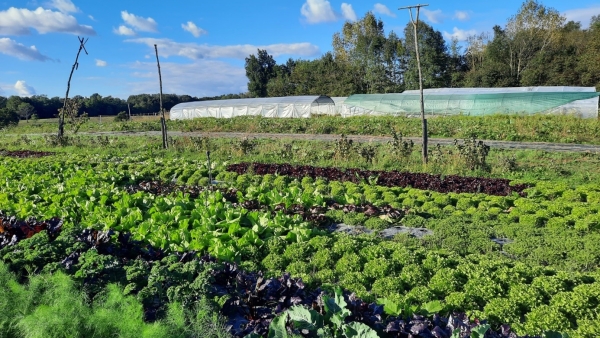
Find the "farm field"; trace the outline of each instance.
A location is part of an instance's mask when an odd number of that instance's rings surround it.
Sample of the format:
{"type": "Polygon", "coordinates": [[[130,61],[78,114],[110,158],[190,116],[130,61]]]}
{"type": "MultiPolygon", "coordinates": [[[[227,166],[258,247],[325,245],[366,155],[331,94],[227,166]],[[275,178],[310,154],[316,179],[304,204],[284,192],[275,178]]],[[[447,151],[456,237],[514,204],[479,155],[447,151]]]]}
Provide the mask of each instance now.
{"type": "Polygon", "coordinates": [[[73,136],[67,145],[59,146],[50,138],[11,135],[1,137],[0,164],[0,272],[5,300],[17,300],[21,307],[0,302],[7,319],[0,324],[9,337],[41,337],[46,332],[70,332],[69,336],[157,336],[198,337],[215,336],[286,337],[290,331],[298,336],[349,337],[450,337],[453,332],[487,337],[552,336],[553,332],[568,333],[570,337],[597,337],[600,332],[600,202],[599,155],[590,153],[551,153],[527,150],[514,151],[487,149],[483,144],[466,140],[464,146],[432,148],[429,166],[420,165],[418,150],[401,138],[390,144],[354,144],[342,137],[334,142],[238,139],[172,138],[169,150],[161,150],[158,138],[73,136]],[[421,229],[425,236],[412,236],[399,229],[421,229]],[[45,323],[42,332],[32,329],[35,322],[45,323]],[[72,322],[60,321],[65,313],[71,313],[72,322]],[[342,223],[351,231],[333,231],[342,223]],[[205,151],[211,150],[210,165],[205,151]]]}
{"type": "MultiPolygon", "coordinates": [[[[600,144],[600,119],[583,119],[572,116],[560,116],[530,115],[526,116],[504,115],[494,115],[481,117],[459,116],[450,116],[439,118],[428,118],[429,137],[434,138],[468,138],[474,135],[485,140],[569,143],[600,144]]],[[[238,117],[225,120],[213,118],[204,118],[192,120],[167,121],[169,130],[173,131],[272,133],[327,134],[390,136],[390,128],[393,128],[404,137],[417,137],[421,135],[421,121],[417,118],[395,117],[387,116],[373,117],[369,116],[345,118],[337,116],[321,116],[304,119],[276,119],[253,117],[238,117]]],[[[112,122],[113,117],[102,118],[102,124],[97,117],[82,125],[79,131],[84,132],[113,131],[160,131],[160,123],[151,116],[139,116],[128,122],[112,122]]],[[[12,134],[55,132],[56,125],[45,122],[53,119],[18,123],[18,127],[6,131],[12,134]]]]}

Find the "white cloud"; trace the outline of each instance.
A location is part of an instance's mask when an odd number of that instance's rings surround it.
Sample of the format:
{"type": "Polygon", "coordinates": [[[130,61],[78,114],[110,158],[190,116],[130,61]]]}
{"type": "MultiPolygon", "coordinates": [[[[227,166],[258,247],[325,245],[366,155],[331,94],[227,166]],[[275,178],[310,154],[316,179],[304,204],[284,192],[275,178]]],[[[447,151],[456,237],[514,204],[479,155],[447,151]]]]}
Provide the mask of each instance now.
{"type": "Polygon", "coordinates": [[[174,56],[182,56],[194,60],[206,58],[231,58],[243,60],[251,54],[255,54],[258,49],[263,49],[275,57],[282,55],[315,56],[320,54],[319,47],[309,43],[273,44],[260,46],[247,44],[241,45],[216,46],[212,45],[191,43],[181,43],[175,42],[169,39],[142,38],[124,40],[127,42],[131,42],[144,44],[152,48],[157,44],[160,50],[160,55],[165,57],[174,56]]]}
{"type": "Polygon", "coordinates": [[[453,18],[458,20],[461,21],[466,21],[470,19],[470,15],[468,11],[461,11],[457,10],[456,12],[455,10],[455,14],[453,18]]]}
{"type": "Polygon", "coordinates": [[[188,20],[187,24],[183,24],[181,25],[184,30],[189,32],[195,37],[199,37],[200,35],[207,34],[207,31],[203,29],[196,26],[193,22],[189,21],[188,20]]]}
{"type": "MultiPolygon", "coordinates": [[[[161,62],[161,69],[163,84],[163,92],[171,93],[186,94],[200,97],[221,95],[228,93],[238,93],[247,91],[247,80],[243,66],[234,66],[225,62],[217,60],[197,60],[192,63],[186,64],[167,62],[161,62]],[[194,77],[189,75],[194,73],[194,77]]],[[[134,70],[128,80],[135,79],[140,80],[127,83],[128,94],[154,93],[158,92],[158,76],[155,62],[137,62],[127,67],[134,70]]]]}
{"type": "Polygon", "coordinates": [[[66,13],[74,13],[79,12],[79,9],[75,6],[71,0],[51,0],[48,4],[49,7],[57,9],[61,12],[66,13]]]}
{"type": "Polygon", "coordinates": [[[449,40],[453,38],[455,38],[459,41],[466,41],[468,37],[477,34],[476,30],[462,30],[456,27],[453,28],[453,33],[449,33],[445,31],[443,32],[443,36],[447,39],[449,40]]]}
{"type": "Polygon", "coordinates": [[[99,59],[95,59],[96,66],[100,67],[104,67],[107,66],[107,62],[99,59]]]}
{"type": "Polygon", "coordinates": [[[122,11],[121,14],[122,19],[130,26],[134,28],[134,29],[138,31],[149,32],[157,32],[157,24],[155,20],[151,17],[145,18],[131,14],[126,11],[122,11]]]}
{"type": "Polygon", "coordinates": [[[425,8],[421,8],[421,11],[426,18],[430,23],[438,24],[443,22],[443,18],[444,16],[441,10],[440,9],[432,11],[429,10],[425,8]]]}
{"type": "Polygon", "coordinates": [[[9,38],[0,38],[0,52],[7,55],[16,57],[20,59],[25,60],[44,61],[51,60],[49,57],[42,54],[37,50],[35,46],[28,47],[13,40],[9,38]]]}
{"type": "Polygon", "coordinates": [[[15,83],[14,88],[19,96],[31,96],[36,94],[36,92],[34,88],[26,84],[26,82],[21,80],[19,80],[15,83]]]}
{"type": "Polygon", "coordinates": [[[377,3],[374,5],[373,12],[376,13],[389,16],[392,17],[396,17],[396,14],[391,11],[388,7],[383,4],[379,3],[377,3]]]}
{"type": "Polygon", "coordinates": [[[344,19],[351,21],[357,21],[357,16],[354,10],[353,9],[351,4],[343,3],[342,2],[341,7],[342,15],[344,19]]]}
{"type": "Polygon", "coordinates": [[[593,7],[574,9],[568,10],[562,13],[567,19],[569,21],[581,22],[583,28],[589,27],[591,17],[595,15],[600,15],[600,6],[593,6],[593,7]]]}
{"type": "Polygon", "coordinates": [[[312,24],[316,23],[327,22],[331,22],[335,21],[339,18],[333,10],[329,1],[323,0],[306,0],[306,2],[302,5],[301,9],[301,13],[307,20],[307,22],[312,24]]]}
{"type": "Polygon", "coordinates": [[[93,21],[97,21],[92,15],[88,15],[88,18],[92,20],[93,21]]]}
{"type": "Polygon", "coordinates": [[[80,35],[97,35],[92,27],[87,25],[80,25],[73,16],[63,13],[45,9],[40,7],[33,11],[26,9],[21,9],[12,7],[7,10],[0,11],[0,35],[26,35],[31,33],[31,29],[34,29],[41,34],[57,32],[64,33],[68,33],[80,35]]]}
{"type": "Polygon", "coordinates": [[[113,28],[113,32],[118,35],[132,36],[136,35],[135,31],[128,27],[123,25],[122,25],[118,27],[118,29],[113,28]]]}

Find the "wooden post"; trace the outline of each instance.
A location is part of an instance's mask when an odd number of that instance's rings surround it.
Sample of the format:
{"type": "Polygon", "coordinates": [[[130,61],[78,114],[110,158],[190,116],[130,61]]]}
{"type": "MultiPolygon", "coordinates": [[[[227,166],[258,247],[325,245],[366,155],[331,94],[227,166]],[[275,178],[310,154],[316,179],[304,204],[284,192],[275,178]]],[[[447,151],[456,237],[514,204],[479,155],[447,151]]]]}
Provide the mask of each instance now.
{"type": "Polygon", "coordinates": [[[154,44],[159,75],[160,93],[159,100],[160,104],[161,122],[161,127],[163,143],[163,149],[167,149],[168,146],[167,141],[167,133],[165,117],[163,108],[162,97],[162,82],[160,66],[158,54],[157,46],[158,45],[154,44]]]}
{"type": "Polygon", "coordinates": [[[62,111],[58,115],[58,139],[62,139],[64,135],[64,116],[66,112],[67,107],[67,103],[70,89],[70,84],[74,70],[78,69],[78,60],[81,50],[83,49],[87,56],[89,54],[85,48],[85,44],[87,43],[88,39],[80,38],[78,35],[78,39],[80,43],[79,47],[74,64],[73,64],[68,81],[66,93],[62,111]]]}
{"type": "Polygon", "coordinates": [[[418,32],[417,32],[420,8],[423,7],[428,6],[428,4],[419,4],[419,5],[403,7],[398,9],[408,9],[410,14],[411,21],[413,25],[414,38],[415,50],[417,62],[419,78],[420,100],[420,105],[422,124],[422,159],[424,164],[427,164],[428,160],[428,141],[427,122],[425,118],[424,109],[424,100],[422,78],[422,72],[420,62],[420,58],[418,46],[418,32]],[[413,19],[412,8],[416,8],[416,19],[417,20],[413,19]]]}
{"type": "Polygon", "coordinates": [[[128,102],[128,110],[129,120],[131,120],[131,116],[130,105],[128,102]]]}

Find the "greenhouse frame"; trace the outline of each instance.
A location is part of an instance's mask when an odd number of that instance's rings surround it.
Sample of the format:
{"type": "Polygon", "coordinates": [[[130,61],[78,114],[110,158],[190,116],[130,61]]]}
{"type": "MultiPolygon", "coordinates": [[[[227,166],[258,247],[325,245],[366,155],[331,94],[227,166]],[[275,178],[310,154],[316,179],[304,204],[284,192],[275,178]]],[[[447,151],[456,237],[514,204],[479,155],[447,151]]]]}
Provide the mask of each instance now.
{"type": "Polygon", "coordinates": [[[178,104],[172,107],[170,111],[170,119],[173,120],[198,118],[203,117],[230,118],[238,116],[255,116],[289,118],[307,118],[317,114],[335,115],[335,103],[329,96],[291,96],[289,97],[279,97],[259,98],[237,99],[217,100],[186,102],[178,104]]]}
{"type": "MultiPolygon", "coordinates": [[[[598,94],[594,87],[515,87],[511,88],[450,88],[428,89],[424,90],[425,115],[467,115],[478,116],[494,114],[567,114],[574,115],[585,118],[598,118],[598,94]]],[[[401,93],[381,94],[358,94],[348,97],[342,104],[341,115],[345,117],[361,115],[384,115],[415,116],[420,115],[420,97],[418,89],[401,93]]]]}
{"type": "Polygon", "coordinates": [[[335,115],[341,115],[342,111],[342,108],[345,101],[348,97],[331,97],[335,104],[335,111],[334,109],[335,115]]]}

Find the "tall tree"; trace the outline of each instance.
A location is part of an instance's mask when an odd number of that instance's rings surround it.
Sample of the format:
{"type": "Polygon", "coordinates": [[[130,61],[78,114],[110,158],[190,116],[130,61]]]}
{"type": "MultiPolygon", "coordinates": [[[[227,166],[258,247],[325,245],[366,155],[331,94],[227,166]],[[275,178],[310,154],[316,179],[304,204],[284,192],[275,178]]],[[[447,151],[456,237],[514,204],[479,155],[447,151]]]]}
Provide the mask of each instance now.
{"type": "MultiPolygon", "coordinates": [[[[423,80],[423,88],[436,88],[447,87],[450,85],[449,56],[446,44],[441,32],[434,30],[430,25],[420,21],[417,30],[419,50],[420,56],[423,80]]],[[[406,64],[407,68],[405,72],[405,84],[407,89],[419,89],[419,83],[418,70],[414,43],[413,24],[409,22],[405,28],[405,56],[407,60],[406,64]]]]}
{"type": "Polygon", "coordinates": [[[522,5],[518,12],[508,20],[506,27],[506,33],[509,42],[508,47],[511,55],[507,61],[512,75],[515,78],[516,82],[520,82],[522,74],[528,67],[537,54],[544,51],[549,48],[551,43],[558,37],[559,31],[564,24],[565,18],[556,10],[552,8],[548,8],[536,0],[526,0],[522,5]]]}
{"type": "Polygon", "coordinates": [[[472,66],[470,70],[466,75],[465,84],[468,87],[508,87],[519,86],[517,81],[511,74],[510,69],[507,64],[510,57],[509,41],[505,31],[499,25],[493,26],[493,39],[483,46],[479,44],[487,38],[479,37],[475,39],[475,44],[470,44],[467,54],[469,61],[472,66]],[[470,54],[474,49],[477,53],[470,54]]]}
{"type": "Polygon", "coordinates": [[[490,40],[490,34],[486,32],[479,33],[481,34],[468,36],[467,39],[467,45],[464,56],[467,66],[470,71],[476,71],[483,66],[486,47],[490,40]]]}
{"type": "Polygon", "coordinates": [[[580,65],[579,63],[580,70],[582,85],[591,86],[595,86],[598,91],[600,91],[600,14],[592,17],[585,41],[587,42],[583,52],[580,58],[580,65]]]}
{"type": "Polygon", "coordinates": [[[337,61],[334,57],[332,53],[328,52],[318,59],[314,60],[300,60],[296,61],[295,66],[289,80],[294,89],[293,95],[317,95],[340,96],[348,96],[352,94],[360,92],[358,86],[354,80],[353,75],[353,70],[349,64],[337,61]]]}
{"type": "Polygon", "coordinates": [[[333,49],[335,61],[345,64],[348,68],[353,70],[352,74],[359,87],[358,93],[379,93],[398,90],[402,80],[400,65],[401,54],[403,50],[401,40],[392,32],[387,38],[385,35],[383,21],[377,19],[371,12],[367,12],[364,17],[355,22],[345,22],[341,32],[335,33],[333,37],[333,49]]]}
{"type": "Polygon", "coordinates": [[[457,38],[453,37],[449,50],[449,57],[448,61],[449,63],[448,67],[450,75],[450,82],[449,86],[454,88],[463,87],[465,79],[465,75],[468,69],[467,59],[465,55],[461,53],[462,49],[457,38]]]}
{"type": "Polygon", "coordinates": [[[10,110],[11,111],[16,113],[18,109],[18,107],[23,101],[21,97],[14,95],[9,97],[6,103],[6,108],[10,110]]]}
{"type": "Polygon", "coordinates": [[[104,109],[103,99],[101,95],[97,93],[95,93],[83,101],[83,105],[85,110],[88,114],[90,116],[96,116],[103,115],[103,107],[104,109]]]}
{"type": "Polygon", "coordinates": [[[248,90],[253,97],[266,97],[268,94],[268,83],[270,79],[276,76],[275,67],[276,63],[272,56],[268,54],[266,50],[258,49],[257,56],[251,55],[245,59],[245,65],[246,75],[248,78],[248,90]]]}
{"type": "Polygon", "coordinates": [[[30,103],[24,102],[20,104],[19,105],[17,109],[17,114],[28,122],[30,117],[34,114],[36,113],[36,111],[34,107],[30,103]]]}
{"type": "Polygon", "coordinates": [[[7,127],[13,126],[17,125],[19,121],[19,117],[17,113],[7,108],[0,108],[0,129],[7,127]]]}
{"type": "Polygon", "coordinates": [[[388,80],[383,92],[386,93],[398,93],[404,91],[404,70],[406,67],[404,63],[405,48],[401,40],[394,31],[389,33],[384,45],[383,54],[383,58],[385,73],[388,80]]]}
{"type": "Polygon", "coordinates": [[[267,93],[269,97],[278,97],[289,96],[294,95],[295,87],[290,78],[293,71],[296,65],[296,62],[290,58],[285,64],[275,65],[275,76],[268,81],[267,88],[267,93]]]}
{"type": "Polygon", "coordinates": [[[581,56],[589,42],[586,36],[587,32],[583,31],[579,22],[570,21],[562,28],[561,28],[557,37],[547,48],[538,52],[531,60],[528,67],[522,72],[520,80],[520,85],[527,86],[533,86],[540,85],[547,86],[566,85],[573,86],[582,85],[582,76],[587,70],[582,69],[581,64],[581,56]]]}

